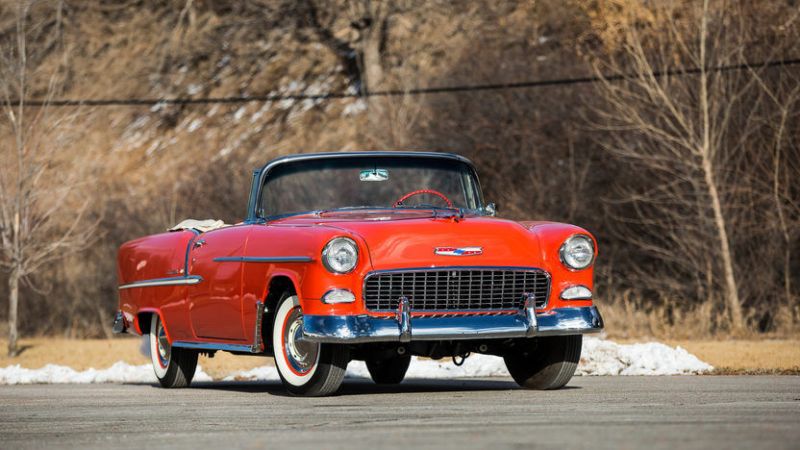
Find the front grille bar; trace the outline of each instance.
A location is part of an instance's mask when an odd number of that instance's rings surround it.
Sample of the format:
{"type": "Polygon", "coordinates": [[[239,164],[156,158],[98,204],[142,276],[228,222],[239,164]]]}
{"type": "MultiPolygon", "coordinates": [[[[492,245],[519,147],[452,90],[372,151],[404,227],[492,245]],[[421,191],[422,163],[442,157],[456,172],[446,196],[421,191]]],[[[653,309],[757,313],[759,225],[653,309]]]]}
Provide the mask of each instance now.
{"type": "Polygon", "coordinates": [[[442,267],[438,268],[404,269],[372,272],[365,277],[362,296],[369,311],[397,311],[399,298],[407,298],[411,309],[416,312],[488,311],[497,310],[522,310],[529,296],[534,302],[536,309],[542,309],[546,306],[550,288],[550,277],[548,273],[537,268],[501,267],[442,267]]]}

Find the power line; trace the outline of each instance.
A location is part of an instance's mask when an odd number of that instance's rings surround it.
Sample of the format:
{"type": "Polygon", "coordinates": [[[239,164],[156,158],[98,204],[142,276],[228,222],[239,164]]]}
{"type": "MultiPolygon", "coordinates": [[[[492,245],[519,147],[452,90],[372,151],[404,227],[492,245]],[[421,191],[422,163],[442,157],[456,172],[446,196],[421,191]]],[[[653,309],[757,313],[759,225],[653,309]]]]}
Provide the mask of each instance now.
{"type": "MultiPolygon", "coordinates": [[[[611,75],[570,78],[537,80],[520,82],[417,88],[405,90],[388,90],[360,93],[349,93],[335,92],[319,94],[293,94],[250,96],[187,98],[82,99],[58,99],[49,101],[39,100],[29,100],[24,103],[30,106],[143,106],[166,105],[219,104],[230,104],[290,100],[311,100],[315,101],[346,98],[387,97],[462,92],[516,89],[596,83],[604,80],[613,81],[636,78],[636,74],[616,74],[611,75]]],[[[705,72],[726,72],[750,69],[800,65],[800,59],[782,60],[719,66],[707,68],[705,72]]],[[[702,68],[693,67],[652,72],[654,77],[677,76],[697,74],[701,73],[702,68]]],[[[20,100],[12,100],[13,105],[20,100]]]]}

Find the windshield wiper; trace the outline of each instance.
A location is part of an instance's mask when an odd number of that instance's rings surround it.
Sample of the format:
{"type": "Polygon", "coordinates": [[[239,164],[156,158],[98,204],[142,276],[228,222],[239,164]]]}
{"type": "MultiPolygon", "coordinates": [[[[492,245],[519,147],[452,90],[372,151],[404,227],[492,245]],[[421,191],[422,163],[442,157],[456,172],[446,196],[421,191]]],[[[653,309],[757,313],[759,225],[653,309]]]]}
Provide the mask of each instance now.
{"type": "Polygon", "coordinates": [[[427,204],[420,204],[422,205],[406,206],[401,206],[393,209],[404,209],[421,210],[428,209],[432,210],[432,214],[434,218],[439,217],[438,212],[441,211],[449,211],[453,213],[453,215],[445,217],[453,217],[457,216],[462,219],[465,215],[465,211],[464,208],[452,207],[444,207],[427,204]]]}
{"type": "Polygon", "coordinates": [[[341,211],[367,210],[376,209],[385,210],[390,208],[383,206],[345,206],[331,209],[321,210],[317,211],[316,214],[319,215],[332,212],[341,211]]]}

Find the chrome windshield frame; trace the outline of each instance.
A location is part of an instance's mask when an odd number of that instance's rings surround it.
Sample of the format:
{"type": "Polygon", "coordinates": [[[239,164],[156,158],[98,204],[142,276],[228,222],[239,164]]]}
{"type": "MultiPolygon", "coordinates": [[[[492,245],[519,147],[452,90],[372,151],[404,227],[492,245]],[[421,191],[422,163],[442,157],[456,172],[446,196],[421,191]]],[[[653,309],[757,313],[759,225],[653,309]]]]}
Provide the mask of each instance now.
{"type": "Polygon", "coordinates": [[[456,161],[465,164],[473,177],[478,196],[477,200],[480,208],[484,208],[484,198],[479,178],[474,164],[467,158],[457,154],[440,152],[402,151],[364,151],[362,152],[336,152],[312,153],[289,155],[274,159],[261,168],[254,171],[248,205],[247,215],[245,221],[247,223],[261,223],[279,218],[288,217],[295,215],[312,213],[316,211],[310,211],[302,213],[290,213],[264,217],[259,214],[259,205],[261,204],[263,188],[271,171],[284,164],[325,159],[385,157],[392,158],[427,158],[456,161]]]}

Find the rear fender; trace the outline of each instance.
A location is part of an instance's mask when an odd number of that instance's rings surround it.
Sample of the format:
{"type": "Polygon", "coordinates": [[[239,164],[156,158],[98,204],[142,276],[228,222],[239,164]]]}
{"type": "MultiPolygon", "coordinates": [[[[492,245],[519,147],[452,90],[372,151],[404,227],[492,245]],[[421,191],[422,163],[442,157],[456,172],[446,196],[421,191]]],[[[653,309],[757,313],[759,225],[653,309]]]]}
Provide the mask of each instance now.
{"type": "Polygon", "coordinates": [[[152,317],[157,315],[161,320],[169,343],[172,343],[169,325],[164,319],[164,317],[158,308],[141,308],[135,317],[134,326],[140,335],[149,334],[150,330],[152,317]]]}

